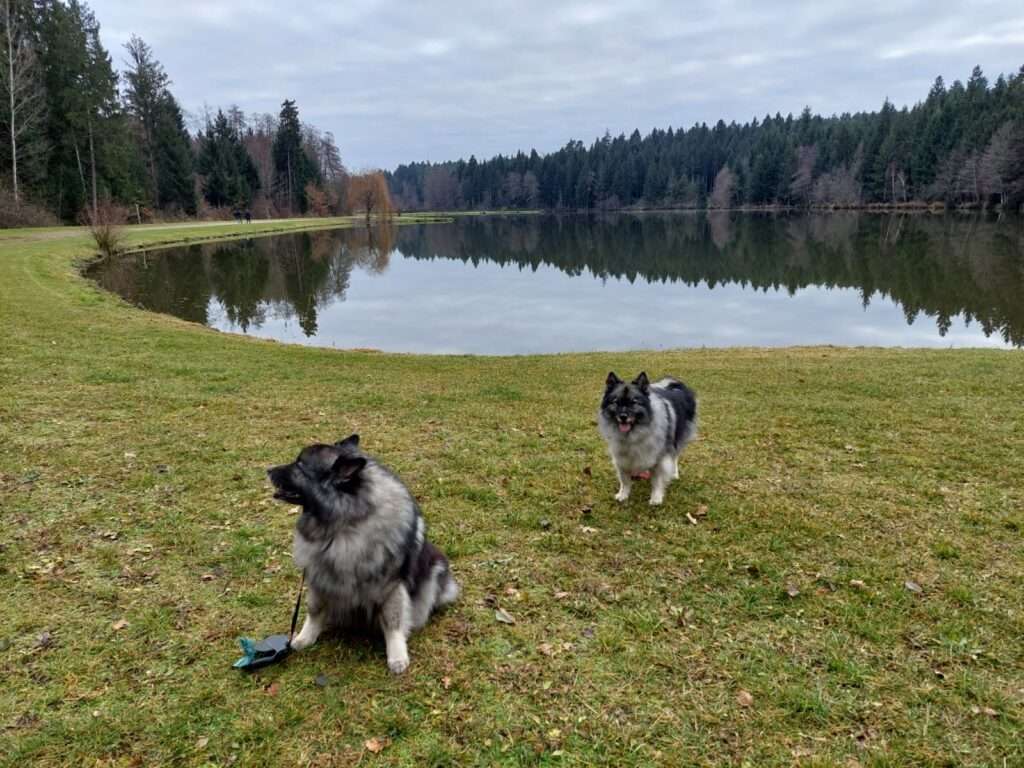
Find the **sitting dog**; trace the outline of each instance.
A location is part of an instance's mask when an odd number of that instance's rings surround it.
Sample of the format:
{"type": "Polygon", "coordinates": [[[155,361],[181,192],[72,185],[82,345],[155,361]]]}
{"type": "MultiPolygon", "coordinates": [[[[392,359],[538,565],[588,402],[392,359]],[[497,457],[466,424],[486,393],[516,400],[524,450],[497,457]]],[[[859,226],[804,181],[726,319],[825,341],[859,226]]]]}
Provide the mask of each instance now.
{"type": "Polygon", "coordinates": [[[308,591],[307,615],[301,631],[291,642],[292,649],[303,650],[316,642],[323,628],[360,625],[380,628],[384,634],[389,670],[399,675],[409,667],[407,639],[412,631],[425,625],[434,610],[454,601],[460,592],[444,554],[427,540],[425,521],[409,490],[393,473],[360,450],[358,434],[331,445],[315,444],[305,447],[293,463],[268,469],[268,476],[275,489],[274,498],[303,508],[294,532],[294,563],[304,570],[308,591]]]}
{"type": "Polygon", "coordinates": [[[659,505],[663,502],[665,491],[670,481],[678,478],[678,460],[685,447],[696,435],[697,404],[695,393],[681,382],[672,378],[665,378],[651,385],[645,372],[629,383],[624,382],[612,371],[608,376],[598,418],[599,429],[606,442],[619,479],[620,487],[614,499],[623,502],[629,499],[633,477],[650,476],[652,481],[650,505],[659,505]]]}

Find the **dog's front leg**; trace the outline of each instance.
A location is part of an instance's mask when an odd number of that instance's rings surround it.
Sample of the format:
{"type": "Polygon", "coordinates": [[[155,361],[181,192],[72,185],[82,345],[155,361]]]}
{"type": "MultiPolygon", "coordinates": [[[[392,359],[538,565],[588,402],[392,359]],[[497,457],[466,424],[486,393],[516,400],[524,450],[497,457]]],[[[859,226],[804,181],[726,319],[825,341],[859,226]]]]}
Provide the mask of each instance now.
{"type": "Polygon", "coordinates": [[[291,648],[296,651],[300,651],[315,644],[324,627],[324,618],[323,603],[316,591],[311,588],[308,593],[307,614],[301,630],[291,641],[291,648]]]}
{"type": "Polygon", "coordinates": [[[405,672],[409,665],[407,642],[412,623],[411,601],[404,585],[400,585],[394,589],[381,608],[380,622],[385,638],[388,666],[391,672],[398,674],[405,672]]]}
{"type": "Polygon", "coordinates": [[[623,502],[627,501],[630,495],[632,482],[632,477],[630,472],[623,469],[616,464],[615,467],[617,472],[620,485],[618,493],[615,496],[615,500],[619,502],[623,502]]]}

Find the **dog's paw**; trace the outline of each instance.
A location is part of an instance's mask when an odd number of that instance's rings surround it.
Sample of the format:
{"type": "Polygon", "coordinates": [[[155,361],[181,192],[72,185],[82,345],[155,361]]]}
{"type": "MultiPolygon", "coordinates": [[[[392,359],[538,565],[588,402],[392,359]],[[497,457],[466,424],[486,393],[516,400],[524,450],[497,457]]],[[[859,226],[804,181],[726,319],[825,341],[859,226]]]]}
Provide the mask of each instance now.
{"type": "Polygon", "coordinates": [[[663,502],[664,498],[663,495],[651,495],[649,502],[650,506],[660,506],[663,502]]]}
{"type": "Polygon", "coordinates": [[[410,662],[408,656],[407,656],[397,658],[388,660],[388,668],[392,673],[397,675],[402,674],[407,671],[410,662]]]}
{"type": "Polygon", "coordinates": [[[627,491],[621,490],[614,496],[615,500],[621,503],[626,501],[629,499],[630,493],[627,491]]]}
{"type": "Polygon", "coordinates": [[[315,641],[308,638],[304,638],[301,634],[292,639],[290,646],[293,651],[301,651],[313,645],[315,641]]]}

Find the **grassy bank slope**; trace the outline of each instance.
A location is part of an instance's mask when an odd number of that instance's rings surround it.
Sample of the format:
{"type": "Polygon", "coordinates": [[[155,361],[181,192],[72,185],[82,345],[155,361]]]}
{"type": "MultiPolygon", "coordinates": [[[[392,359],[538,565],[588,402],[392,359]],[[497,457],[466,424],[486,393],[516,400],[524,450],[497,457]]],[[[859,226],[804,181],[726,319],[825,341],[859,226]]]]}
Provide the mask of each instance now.
{"type": "MultiPolygon", "coordinates": [[[[226,335],[130,308],[78,276],[73,263],[91,253],[84,232],[43,230],[0,235],[0,656],[0,762],[12,765],[532,765],[737,764],[766,765],[1018,765],[1024,763],[1024,546],[1024,356],[1018,352],[807,349],[697,351],[489,359],[348,353],[287,346],[226,335]],[[353,431],[408,481],[464,586],[464,598],[411,641],[412,668],[402,679],[388,676],[382,650],[368,640],[330,640],[257,676],[232,671],[237,636],[286,631],[297,578],[289,554],[292,512],[270,501],[263,468],[289,458],[307,441],[336,439],[353,431]],[[608,370],[681,375],[702,397],[703,438],[692,447],[664,508],[651,512],[642,483],[627,506],[613,503],[614,478],[593,424],[597,397],[608,370]],[[516,618],[512,627],[495,621],[496,605],[516,618]]],[[[132,230],[134,244],[254,230],[222,224],[132,230]]]]}

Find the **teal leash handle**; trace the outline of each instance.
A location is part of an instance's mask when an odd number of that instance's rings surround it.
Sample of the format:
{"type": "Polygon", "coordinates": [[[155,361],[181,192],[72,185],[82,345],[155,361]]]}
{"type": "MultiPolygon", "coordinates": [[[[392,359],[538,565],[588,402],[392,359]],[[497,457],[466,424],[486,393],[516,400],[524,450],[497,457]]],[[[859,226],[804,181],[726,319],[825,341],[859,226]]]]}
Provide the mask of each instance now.
{"type": "Polygon", "coordinates": [[[305,577],[305,571],[303,571],[300,580],[300,585],[292,618],[290,630],[288,635],[279,634],[269,636],[258,642],[246,637],[239,638],[239,642],[245,655],[234,663],[234,668],[252,671],[280,661],[287,657],[291,651],[291,643],[294,637],[303,592],[305,577]]]}

